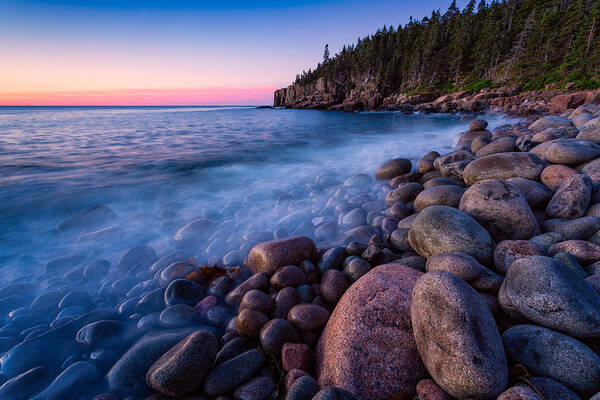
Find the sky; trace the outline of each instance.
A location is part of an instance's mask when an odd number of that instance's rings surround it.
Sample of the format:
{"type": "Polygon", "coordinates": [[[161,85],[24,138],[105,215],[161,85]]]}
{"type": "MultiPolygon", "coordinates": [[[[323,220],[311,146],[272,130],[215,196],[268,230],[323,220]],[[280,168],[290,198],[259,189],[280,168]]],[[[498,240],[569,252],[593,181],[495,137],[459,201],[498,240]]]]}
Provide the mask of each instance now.
{"type": "MultiPolygon", "coordinates": [[[[433,9],[446,10],[451,0],[295,0],[227,1],[149,0],[0,0],[0,105],[253,105],[272,104],[273,90],[289,85],[298,73],[315,67],[322,58],[324,45],[328,44],[332,54],[358,38],[373,33],[384,25],[406,24],[411,16],[418,19],[430,14],[433,9]]],[[[467,0],[456,2],[463,8],[467,0]]]]}

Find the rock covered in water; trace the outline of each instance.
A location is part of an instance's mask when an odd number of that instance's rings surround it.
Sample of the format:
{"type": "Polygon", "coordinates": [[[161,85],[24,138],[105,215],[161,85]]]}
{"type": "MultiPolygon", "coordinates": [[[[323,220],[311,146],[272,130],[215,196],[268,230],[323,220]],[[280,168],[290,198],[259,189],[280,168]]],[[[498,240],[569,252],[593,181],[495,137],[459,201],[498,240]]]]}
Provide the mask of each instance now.
{"type": "Polygon", "coordinates": [[[317,347],[317,362],[316,367],[320,386],[335,386],[343,388],[363,399],[387,399],[405,392],[414,394],[415,387],[418,381],[425,377],[426,372],[419,358],[414,340],[410,318],[410,297],[414,284],[421,273],[411,268],[397,264],[389,264],[376,267],[353,284],[342,297],[328,322],[317,347]]]}
{"type": "Polygon", "coordinates": [[[446,206],[431,206],[420,212],[410,226],[408,238],[411,247],[422,256],[427,258],[435,254],[461,252],[468,254],[485,264],[491,260],[493,247],[493,243],[489,234],[477,221],[467,214],[454,208],[446,206]]]}
{"type": "Polygon", "coordinates": [[[54,228],[55,232],[67,232],[71,231],[80,232],[88,231],[108,225],[115,221],[118,217],[116,213],[106,205],[99,205],[91,208],[80,214],[74,216],[57,224],[54,228]]]}
{"type": "Polygon", "coordinates": [[[253,273],[264,273],[271,276],[277,269],[287,265],[298,265],[304,260],[315,260],[317,253],[316,247],[313,241],[307,237],[298,236],[284,239],[260,243],[253,247],[248,256],[247,265],[253,273]]]}
{"type": "Polygon", "coordinates": [[[488,307],[479,294],[462,280],[453,274],[443,271],[434,271],[423,275],[416,283],[413,291],[411,303],[411,315],[417,348],[425,366],[434,379],[446,392],[455,397],[463,399],[475,398],[480,399],[495,399],[508,385],[508,374],[507,363],[499,332],[488,307]]]}

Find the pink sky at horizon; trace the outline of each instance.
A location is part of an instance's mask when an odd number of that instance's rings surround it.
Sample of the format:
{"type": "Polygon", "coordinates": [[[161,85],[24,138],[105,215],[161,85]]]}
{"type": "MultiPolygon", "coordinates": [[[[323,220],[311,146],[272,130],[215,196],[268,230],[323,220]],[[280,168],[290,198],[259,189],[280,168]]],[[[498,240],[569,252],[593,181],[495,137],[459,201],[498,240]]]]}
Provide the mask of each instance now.
{"type": "Polygon", "coordinates": [[[183,89],[129,89],[43,92],[28,91],[24,92],[10,92],[0,93],[0,106],[102,106],[106,105],[117,106],[188,105],[272,105],[273,93],[279,87],[273,86],[237,88],[215,87],[183,89]]]}

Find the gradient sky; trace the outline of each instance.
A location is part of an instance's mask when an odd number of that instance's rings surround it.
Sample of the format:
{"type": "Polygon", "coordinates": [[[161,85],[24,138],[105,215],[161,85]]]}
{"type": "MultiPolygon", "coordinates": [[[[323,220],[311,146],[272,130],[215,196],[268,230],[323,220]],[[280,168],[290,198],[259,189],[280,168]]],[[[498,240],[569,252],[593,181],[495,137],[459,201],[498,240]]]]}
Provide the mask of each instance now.
{"type": "MultiPolygon", "coordinates": [[[[343,45],[356,41],[357,37],[373,33],[383,25],[406,23],[410,16],[420,18],[431,13],[432,9],[446,9],[451,0],[370,0],[366,1],[346,0],[265,0],[261,1],[111,0],[90,1],[86,0],[0,0],[0,105],[103,105],[272,104],[272,90],[291,84],[297,72],[313,67],[321,60],[324,45],[328,42],[332,54],[340,50],[343,45]]],[[[457,2],[462,8],[468,0],[462,0],[457,2]]]]}

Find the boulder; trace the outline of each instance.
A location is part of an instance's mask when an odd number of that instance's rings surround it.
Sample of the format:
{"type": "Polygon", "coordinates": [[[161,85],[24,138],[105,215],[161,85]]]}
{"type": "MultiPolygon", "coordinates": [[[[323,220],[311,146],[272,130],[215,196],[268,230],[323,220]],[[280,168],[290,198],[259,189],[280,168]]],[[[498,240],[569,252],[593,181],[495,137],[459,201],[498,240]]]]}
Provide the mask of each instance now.
{"type": "Polygon", "coordinates": [[[556,164],[569,165],[574,165],[583,163],[596,158],[600,155],[600,146],[590,141],[582,139],[558,139],[547,143],[545,148],[544,159],[549,162],[556,164]]]}
{"type": "Polygon", "coordinates": [[[518,186],[525,196],[527,202],[532,210],[540,207],[545,207],[552,196],[552,191],[548,188],[538,182],[528,179],[516,177],[508,179],[507,181],[518,186]]]}
{"type": "Polygon", "coordinates": [[[506,239],[516,240],[521,239],[527,239],[540,233],[539,227],[522,191],[517,185],[505,180],[487,179],[476,183],[465,191],[460,202],[459,209],[477,220],[490,234],[495,241],[500,241],[506,239]]]}
{"type": "Polygon", "coordinates": [[[434,164],[435,169],[440,172],[442,176],[455,178],[463,180],[463,172],[465,168],[476,157],[469,151],[459,150],[441,156],[435,159],[434,164]]]}
{"type": "Polygon", "coordinates": [[[315,261],[317,257],[317,252],[315,244],[311,239],[301,236],[298,236],[289,238],[259,243],[252,248],[248,256],[247,265],[253,273],[264,273],[271,276],[277,269],[287,265],[299,265],[303,260],[307,260],[315,261]]]}
{"type": "Polygon", "coordinates": [[[506,179],[518,177],[535,180],[538,180],[543,169],[543,161],[534,154],[530,153],[514,152],[509,152],[505,153],[492,154],[481,158],[476,159],[468,164],[464,170],[464,179],[467,184],[471,185],[477,182],[488,179],[506,179]]]}
{"type": "Polygon", "coordinates": [[[565,240],[578,239],[587,239],[600,230],[600,217],[585,216],[584,217],[573,219],[549,219],[543,222],[543,230],[546,232],[555,232],[561,234],[565,240]]]}
{"type": "Polygon", "coordinates": [[[585,123],[580,129],[580,133],[576,136],[579,138],[588,140],[592,141],[596,143],[600,143],[600,118],[596,114],[596,118],[594,118],[585,123]]]}
{"type": "Polygon", "coordinates": [[[425,366],[438,385],[447,393],[460,399],[496,399],[505,389],[508,383],[508,368],[500,335],[488,306],[476,291],[455,275],[444,271],[434,271],[423,275],[417,282],[413,291],[411,303],[411,315],[417,348],[425,366]]]}
{"type": "Polygon", "coordinates": [[[543,170],[540,178],[542,183],[551,191],[554,192],[568,179],[578,173],[573,169],[564,165],[552,164],[554,165],[550,165],[543,170]]]}
{"type": "Polygon", "coordinates": [[[556,116],[545,116],[540,118],[534,122],[529,126],[529,129],[538,132],[540,132],[546,129],[551,128],[569,127],[573,125],[568,118],[564,117],[556,116]]]}
{"type": "Polygon", "coordinates": [[[424,190],[418,194],[414,201],[414,208],[418,213],[427,207],[434,205],[446,205],[452,207],[457,208],[464,190],[463,188],[453,185],[438,185],[424,190]]]}
{"type": "Polygon", "coordinates": [[[516,325],[504,332],[502,338],[507,357],[511,364],[520,364],[526,368],[529,373],[550,378],[563,384],[578,393],[590,395],[600,391],[600,357],[582,343],[571,337],[549,329],[533,325],[516,325]]]}
{"type": "Polygon", "coordinates": [[[404,394],[414,395],[417,382],[426,376],[426,371],[419,358],[414,339],[410,317],[410,298],[415,282],[422,273],[411,268],[397,264],[387,264],[376,267],[353,284],[340,299],[318,343],[316,355],[316,369],[320,386],[337,386],[345,389],[364,400],[373,399],[386,399],[404,394]]]}
{"type": "Polygon", "coordinates": [[[480,131],[486,129],[487,125],[488,127],[488,122],[484,120],[478,119],[474,119],[469,125],[469,129],[472,131],[480,131]]]}
{"type": "Polygon", "coordinates": [[[570,272],[568,268],[553,258],[538,256],[517,259],[510,267],[498,296],[500,304],[505,311],[509,314],[570,335],[580,337],[589,337],[600,336],[600,295],[578,276],[570,272]]]}
{"type": "Polygon", "coordinates": [[[548,249],[548,255],[553,256],[559,253],[568,253],[575,257],[579,263],[589,264],[600,260],[600,245],[595,244],[584,240],[565,240],[552,245],[548,249]]]}
{"type": "Polygon", "coordinates": [[[411,247],[422,256],[427,258],[435,254],[461,252],[471,255],[483,264],[488,263],[491,259],[493,247],[493,242],[488,232],[474,219],[464,212],[448,206],[431,206],[420,212],[410,226],[408,238],[411,247]]]}
{"type": "Polygon", "coordinates": [[[493,154],[508,152],[513,152],[517,150],[516,145],[516,141],[514,136],[503,136],[481,147],[477,150],[475,154],[478,158],[493,154]]]}
{"type": "Polygon", "coordinates": [[[584,216],[588,208],[590,202],[592,191],[592,183],[588,175],[578,174],[570,177],[560,186],[551,199],[546,209],[546,214],[551,218],[559,218],[572,219],[584,216]]]}
{"type": "Polygon", "coordinates": [[[403,158],[398,158],[389,160],[379,167],[376,172],[376,180],[389,180],[401,175],[405,174],[411,171],[412,165],[410,160],[403,158]]]}

